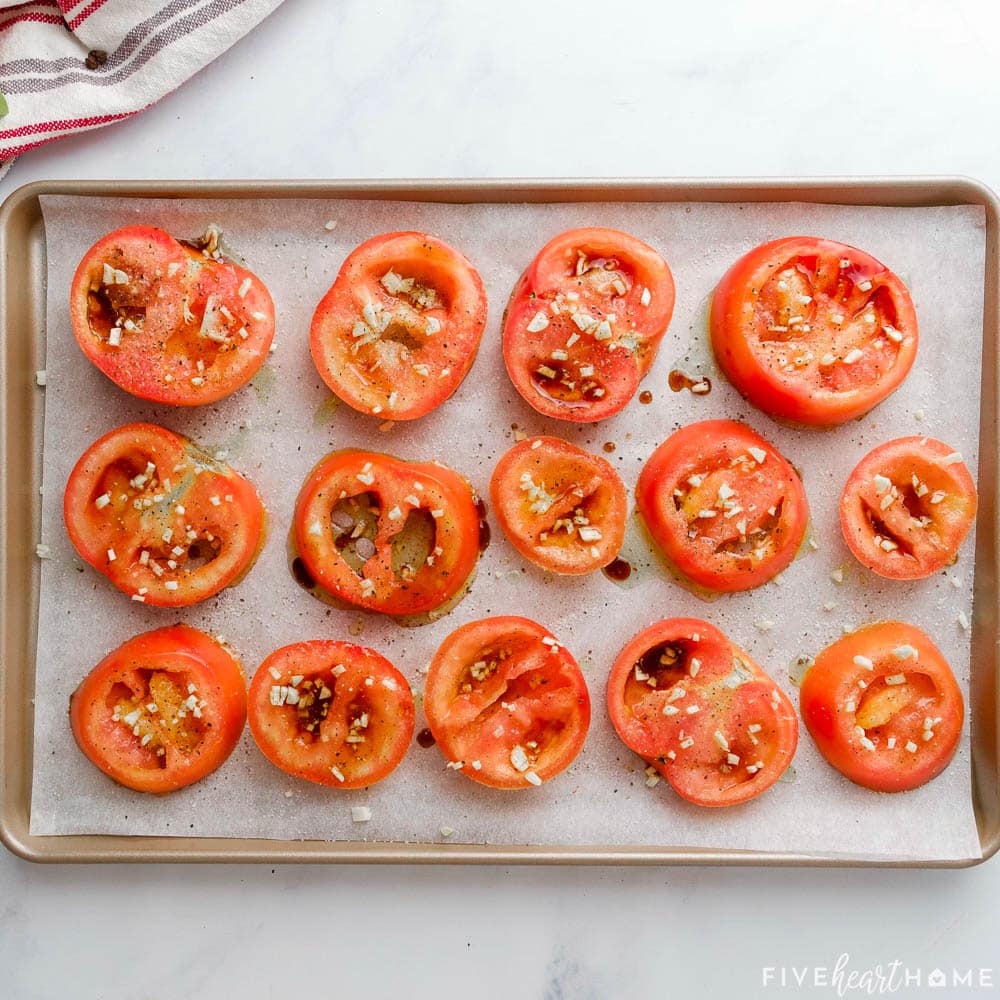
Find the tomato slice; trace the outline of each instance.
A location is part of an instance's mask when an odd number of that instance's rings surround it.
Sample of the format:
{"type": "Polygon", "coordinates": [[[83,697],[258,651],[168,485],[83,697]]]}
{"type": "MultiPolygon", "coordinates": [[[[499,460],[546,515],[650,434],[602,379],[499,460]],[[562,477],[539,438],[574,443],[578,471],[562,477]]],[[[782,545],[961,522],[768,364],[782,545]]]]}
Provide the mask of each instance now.
{"type": "Polygon", "coordinates": [[[480,783],[497,789],[519,789],[540,785],[563,771],[578,756],[590,723],[590,698],[577,661],[545,628],[526,618],[507,616],[479,620],[460,627],[445,640],[430,663],[425,689],[424,707],[433,737],[449,762],[448,766],[480,783]]]}
{"type": "Polygon", "coordinates": [[[136,423],[122,426],[103,436],[84,452],[69,476],[64,495],[64,517],[69,537],[81,557],[135,601],[163,607],[184,607],[206,599],[240,580],[252,566],[264,542],[266,513],[254,488],[246,479],[184,437],[154,424],[136,423]]]}
{"type": "Polygon", "coordinates": [[[491,482],[491,499],[501,527],[515,548],[526,558],[547,570],[566,575],[588,573],[613,561],[623,543],[627,512],[626,492],[619,476],[608,462],[558,438],[542,436],[524,440],[507,452],[496,466],[491,482]]]}
{"type": "Polygon", "coordinates": [[[855,783],[877,791],[898,792],[922,786],[943,771],[953,757],[960,738],[964,715],[963,696],[946,660],[927,635],[917,627],[893,620],[868,626],[846,636],[824,649],[805,675],[800,691],[800,706],[803,719],[821,754],[831,765],[855,783]]]}
{"type": "Polygon", "coordinates": [[[691,582],[716,593],[749,590],[769,581],[790,564],[803,540],[810,512],[799,476],[776,448],[747,426],[735,421],[715,420],[695,423],[679,429],[653,452],[643,469],[636,488],[637,508],[653,539],[673,566],[691,582]]]}
{"type": "Polygon", "coordinates": [[[245,675],[238,660],[228,648],[197,629],[180,624],[137,635],[109,654],[90,672],[70,698],[70,721],[75,740],[91,762],[119,784],[140,792],[167,793],[197,782],[223,765],[238,742],[246,719],[245,675]]]}
{"type": "Polygon", "coordinates": [[[609,229],[589,228],[566,231],[543,246],[514,288],[503,322],[503,350],[507,370],[517,390],[532,407],[547,416],[580,423],[597,421],[613,415],[626,406],[650,368],[674,310],[674,284],[670,268],[655,250],[628,234],[609,229]]]}
{"type": "Polygon", "coordinates": [[[483,284],[473,265],[459,252],[434,236],[413,232],[396,232],[375,237],[357,247],[345,260],[334,283],[319,304],[312,320],[310,339],[313,360],[322,379],[339,398],[358,411],[384,419],[411,420],[429,413],[453,394],[471,369],[486,322],[487,302],[483,284]]]}
{"type": "Polygon", "coordinates": [[[443,464],[409,462],[374,452],[347,450],[331,454],[313,470],[299,493],[293,528],[295,545],[309,575],[329,594],[358,607],[396,616],[416,615],[440,608],[461,595],[472,577],[478,557],[480,536],[478,502],[467,480],[443,464]]]}
{"type": "Polygon", "coordinates": [[[959,547],[974,523],[977,509],[977,494],[974,481],[960,454],[940,441],[924,437],[906,437],[884,443],[867,454],[851,473],[840,500],[841,526],[845,540],[858,561],[884,578],[913,580],[928,577],[956,559],[959,547]]]}
{"type": "Polygon", "coordinates": [[[75,336],[86,357],[120,388],[141,399],[181,406],[195,406],[218,401],[250,381],[266,359],[274,334],[274,307],[269,291],[257,276],[223,256],[217,245],[218,232],[210,228],[207,242],[200,247],[180,242],[162,230],[144,224],[118,229],[101,238],[90,248],[76,270],[70,293],[70,313],[75,336]]]}
{"type": "Polygon", "coordinates": [[[760,245],[731,266],[716,288],[710,314],[710,335],[716,358],[730,381],[754,405],[770,415],[808,425],[836,425],[866,413],[893,392],[907,376],[918,350],[917,317],[909,294],[899,277],[868,253],[845,244],[814,237],[789,237],[760,245]]]}
{"type": "Polygon", "coordinates": [[[608,712],[613,725],[622,741],[657,770],[686,801],[705,806],[729,806],[748,801],[770,788],[788,768],[797,746],[798,722],[791,702],[764,671],[715,627],[699,619],[674,618],[655,623],[636,636],[621,652],[611,669],[607,689],[608,712]]]}
{"type": "Polygon", "coordinates": [[[370,649],[349,642],[317,640],[285,645],[268,656],[254,675],[249,692],[249,726],[258,747],[275,766],[296,777],[327,786],[348,789],[367,787],[387,777],[404,758],[413,734],[415,710],[413,696],[406,678],[384,657],[370,649]]]}

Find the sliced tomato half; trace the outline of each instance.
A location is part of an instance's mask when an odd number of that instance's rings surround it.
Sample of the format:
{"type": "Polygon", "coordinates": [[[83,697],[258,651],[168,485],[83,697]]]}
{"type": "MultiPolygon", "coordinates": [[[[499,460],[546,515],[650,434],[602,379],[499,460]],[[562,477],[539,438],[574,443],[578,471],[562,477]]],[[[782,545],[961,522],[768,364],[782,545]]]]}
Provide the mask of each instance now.
{"type": "Polygon", "coordinates": [[[705,806],[730,806],[750,800],[770,788],[788,768],[797,746],[798,724],[793,705],[771,678],[719,630],[703,620],[678,618],[661,621],[644,630],[624,648],[611,669],[607,690],[609,718],[623,742],[665,777],[677,793],[690,802],[705,806]]]}
{"type": "Polygon", "coordinates": [[[930,638],[920,628],[893,620],[868,626],[840,639],[821,652],[805,676],[799,693],[802,717],[824,759],[853,782],[876,791],[897,792],[919,787],[938,775],[950,763],[960,739],[964,715],[963,697],[950,667],[930,638]]]}
{"type": "Polygon", "coordinates": [[[396,232],[375,237],[358,246],[345,260],[334,283],[319,304],[312,321],[310,337],[312,355],[319,374],[334,393],[355,410],[384,419],[409,420],[425,415],[451,396],[471,369],[486,322],[488,301],[478,272],[462,254],[438,238],[417,232],[396,232]]]}
{"type": "Polygon", "coordinates": [[[674,284],[670,268],[655,250],[628,234],[609,229],[589,228],[566,231],[544,245],[514,288],[503,322],[503,353],[508,372],[520,395],[543,415],[575,422],[593,422],[612,416],[627,405],[650,368],[674,310],[674,284]]]}
{"type": "Polygon", "coordinates": [[[717,360],[731,382],[751,403],[770,415],[808,425],[836,425],[868,412],[901,385],[915,360],[918,342],[917,316],[909,294],[899,277],[868,253],[845,244],[814,237],[790,237],[762,244],[737,261],[721,280],[713,298],[710,319],[711,341],[717,360]]]}
{"type": "Polygon", "coordinates": [[[144,400],[180,406],[196,406],[220,400],[249,381],[265,361],[274,335],[274,307],[268,289],[256,275],[223,256],[217,245],[218,233],[210,228],[208,240],[198,246],[181,242],[156,227],[139,225],[121,228],[101,238],[90,248],[77,268],[70,292],[70,313],[75,337],[88,359],[120,388],[144,400]]]}
{"type": "Polygon", "coordinates": [[[348,450],[332,453],[317,466],[300,490],[293,527],[296,549],[310,576],[327,592],[352,605],[397,616],[416,615],[443,607],[462,593],[473,573],[479,554],[480,528],[476,497],[466,479],[443,464],[408,462],[375,452],[348,450]]]}
{"type": "Polygon", "coordinates": [[[198,781],[222,766],[238,742],[246,719],[246,692],[243,668],[229,649],[201,631],[185,625],[176,625],[138,635],[107,655],[86,677],[70,698],[70,721],[75,740],[91,762],[120,784],[140,792],[167,793],[198,781]]]}
{"type": "Polygon", "coordinates": [[[561,574],[583,574],[606,565],[616,557],[624,539],[627,511],[626,491],[617,473],[607,461],[555,437],[535,437],[518,443],[499,460],[491,480],[491,496],[494,509],[504,533],[519,552],[540,567],[561,574]]]}
{"type": "Polygon", "coordinates": [[[657,448],[644,466],[636,488],[638,510],[654,540],[671,564],[690,581],[715,593],[748,590],[767,582],[789,565],[803,540],[810,512],[798,474],[776,448],[746,425],[731,420],[702,421],[679,429],[657,448]]]}
{"type": "Polygon", "coordinates": [[[254,675],[249,692],[249,726],[257,745],[274,765],[296,777],[327,786],[347,789],[367,787],[387,777],[405,757],[414,729],[414,700],[407,679],[384,657],[370,649],[347,642],[315,640],[284,646],[267,657],[254,675]]]}
{"type": "Polygon", "coordinates": [[[924,437],[907,437],[884,443],[866,455],[851,473],[840,500],[841,527],[848,546],[859,561],[879,575],[893,579],[923,579],[955,561],[960,546],[973,525],[977,509],[977,494],[974,481],[960,454],[943,442],[924,437]]]}
{"type": "Polygon", "coordinates": [[[526,618],[507,616],[474,621],[459,628],[445,640],[430,663],[424,695],[424,707],[433,737],[448,760],[448,766],[485,785],[500,789],[520,789],[539,785],[559,774],[574,760],[583,745],[590,722],[590,698],[577,661],[545,628],[526,618]]]}
{"type": "Polygon", "coordinates": [[[137,423],[122,426],[100,438],[84,452],[69,476],[64,495],[64,517],[70,539],[81,557],[135,601],[163,607],[182,607],[197,603],[238,582],[251,568],[264,542],[265,512],[257,492],[246,479],[184,437],[154,424],[137,423]]]}

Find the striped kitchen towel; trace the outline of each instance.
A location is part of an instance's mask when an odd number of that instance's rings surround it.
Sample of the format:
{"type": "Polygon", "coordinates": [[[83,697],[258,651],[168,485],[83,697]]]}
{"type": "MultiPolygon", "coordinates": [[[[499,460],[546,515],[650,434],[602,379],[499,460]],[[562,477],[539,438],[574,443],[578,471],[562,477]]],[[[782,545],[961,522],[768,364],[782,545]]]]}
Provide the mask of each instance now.
{"type": "Polygon", "coordinates": [[[150,106],[221,54],[280,5],[282,0],[67,0],[38,0],[26,4],[0,0],[0,114],[0,123],[0,162],[8,164],[13,157],[54,139],[126,119],[150,106]]]}

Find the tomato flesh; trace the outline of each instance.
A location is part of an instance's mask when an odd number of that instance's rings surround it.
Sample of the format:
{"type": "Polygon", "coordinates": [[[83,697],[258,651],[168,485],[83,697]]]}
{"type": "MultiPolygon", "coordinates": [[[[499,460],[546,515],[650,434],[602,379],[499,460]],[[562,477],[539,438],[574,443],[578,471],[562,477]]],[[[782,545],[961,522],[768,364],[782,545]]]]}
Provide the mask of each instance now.
{"type": "Polygon", "coordinates": [[[593,422],[614,415],[628,404],[653,362],[659,344],[669,324],[674,306],[674,285],[669,266],[655,250],[630,235],[609,229],[588,228],[568,231],[554,238],[539,252],[513,290],[503,322],[503,350],[507,370],[517,390],[530,405],[544,415],[574,422],[593,422]]]}
{"type": "Polygon", "coordinates": [[[869,569],[889,579],[924,579],[956,560],[959,547],[974,523],[978,504],[975,483],[960,454],[945,443],[925,437],[908,437],[887,442],[867,454],[851,473],[840,500],[840,519],[844,538],[855,557],[869,569]]]}
{"type": "Polygon", "coordinates": [[[123,426],[104,435],[84,452],[69,476],[64,495],[64,517],[70,539],[81,557],[135,601],[163,607],[183,607],[202,601],[235,583],[250,570],[264,542],[265,518],[263,505],[253,486],[246,479],[184,437],[156,425],[136,423],[123,426]]]}
{"type": "Polygon", "coordinates": [[[763,244],[736,262],[719,283],[713,299],[710,318],[711,342],[718,362],[732,383],[751,403],[772,416],[808,425],[836,425],[868,412],[901,384],[912,366],[918,345],[917,317],[908,292],[899,277],[869,254],[848,245],[814,237],[790,237],[763,244]]]}
{"type": "Polygon", "coordinates": [[[198,247],[180,242],[160,229],[139,225],[116,230],[94,243],[78,266],[71,288],[70,311],[75,338],[88,359],[120,388],[142,399],[179,406],[195,406],[218,401],[249,381],[265,361],[274,335],[274,306],[267,288],[256,275],[222,256],[213,230],[206,245],[198,247]]]}
{"type": "Polygon", "coordinates": [[[413,734],[415,713],[413,696],[405,677],[385,658],[369,648],[341,641],[312,640],[281,647],[266,658],[255,674],[249,690],[249,728],[259,748],[275,766],[298,778],[336,788],[351,789],[369,786],[387,777],[404,758],[413,734]]]}
{"type": "Polygon", "coordinates": [[[800,709],[805,723],[823,757],[852,782],[877,791],[896,792],[916,788],[940,774],[952,759],[960,738],[964,715],[963,697],[950,667],[929,637],[917,627],[893,620],[868,626],[840,639],[821,652],[805,676],[800,691],[800,709]]]}
{"type": "Polygon", "coordinates": [[[608,462],[556,437],[536,437],[518,443],[498,462],[491,481],[491,496],[495,513],[506,536],[524,557],[545,569],[562,574],[584,574],[613,562],[623,542],[627,515],[627,496],[620,478],[608,462]]]}
{"type": "Polygon", "coordinates": [[[715,420],[692,424],[680,429],[656,449],[643,468],[636,489],[637,506],[644,523],[663,554],[682,575],[695,584],[715,592],[734,592],[756,587],[772,579],[790,564],[804,537],[810,514],[800,479],[790,464],[771,444],[748,427],[735,421],[715,420]]]}
{"type": "Polygon", "coordinates": [[[87,676],[71,697],[70,718],[73,735],[83,753],[99,768],[121,785],[140,792],[166,793],[201,780],[224,763],[240,738],[246,717],[245,679],[240,663],[228,648],[196,629],[182,624],[138,635],[107,655],[87,676]]]}
{"type": "Polygon", "coordinates": [[[621,740],[660,773],[683,798],[698,805],[716,807],[739,804],[756,797],[772,786],[788,768],[797,746],[798,726],[793,705],[767,674],[721,632],[703,620],[675,618],[658,622],[637,635],[623,650],[611,668],[607,690],[608,713],[621,740]]]}
{"type": "Polygon", "coordinates": [[[436,742],[449,761],[449,767],[484,785],[500,789],[520,789],[543,784],[568,767],[583,746],[590,720],[590,699],[583,677],[575,658],[545,629],[531,620],[510,616],[480,620],[460,627],[447,638],[430,662],[423,705],[436,742]]]}
{"type": "Polygon", "coordinates": [[[411,420],[429,413],[454,393],[472,366],[486,322],[487,302],[481,279],[472,264],[456,250],[435,237],[416,232],[397,232],[374,237],[356,248],[345,261],[332,286],[317,308],[311,325],[310,342],[314,364],[326,384],[343,401],[360,412],[387,420],[411,420]]]}
{"type": "Polygon", "coordinates": [[[326,591],[351,605],[391,615],[417,615],[443,607],[463,593],[474,571],[479,552],[479,514],[471,487],[460,475],[442,464],[408,462],[375,452],[348,450],[334,453],[322,461],[310,475],[299,494],[293,529],[296,548],[309,574],[326,591]]]}

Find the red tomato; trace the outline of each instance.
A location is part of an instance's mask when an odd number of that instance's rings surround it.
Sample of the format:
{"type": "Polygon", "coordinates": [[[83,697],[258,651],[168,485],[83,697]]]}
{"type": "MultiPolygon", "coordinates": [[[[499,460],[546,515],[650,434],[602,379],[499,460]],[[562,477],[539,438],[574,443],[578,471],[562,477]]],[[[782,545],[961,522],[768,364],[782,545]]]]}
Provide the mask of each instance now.
{"type": "Polygon", "coordinates": [[[669,324],[674,306],[674,286],[670,268],[655,250],[627,234],[608,229],[588,228],[568,231],[554,238],[539,252],[513,290],[503,323],[503,350],[507,370],[517,390],[531,406],[544,415],[578,423],[598,421],[621,411],[628,403],[653,363],[659,343],[669,324]]]}
{"type": "Polygon", "coordinates": [[[923,579],[955,561],[959,547],[974,523],[977,507],[976,485],[960,454],[942,442],[924,437],[907,437],[887,442],[868,453],[851,473],[840,500],[841,527],[846,542],[857,559],[879,575],[894,579],[923,579]]]}
{"type": "Polygon", "coordinates": [[[234,392],[253,377],[267,356],[274,332],[274,307],[269,292],[257,276],[222,256],[217,247],[218,234],[213,232],[203,250],[180,242],[155,227],[140,225],[118,229],[94,243],[78,266],[71,288],[70,311],[75,338],[90,361],[122,389],[144,400],[182,406],[194,406],[214,402],[234,392]]]}
{"type": "Polygon", "coordinates": [[[266,658],[252,679],[249,695],[249,729],[262,752],[276,766],[290,774],[318,784],[350,789],[365,787],[382,780],[396,768],[406,754],[414,730],[414,701],[407,679],[385,658],[368,648],[346,642],[314,640],[281,647],[266,658]]]}
{"type": "Polygon", "coordinates": [[[201,631],[181,624],[138,635],[112,652],[91,671],[70,698],[70,722],[76,742],[91,762],[120,784],[141,792],[164,793],[198,782],[223,764],[239,741],[246,717],[246,690],[243,669],[231,651],[201,631]]]}
{"type": "Polygon", "coordinates": [[[745,591],[769,581],[789,565],[803,540],[809,517],[808,505],[800,479],[790,464],[772,445],[748,427],[735,421],[716,420],[694,423],[678,430],[654,451],[642,470],[636,489],[638,511],[656,543],[673,566],[691,582],[715,592],[745,591]]]}
{"type": "Polygon", "coordinates": [[[501,527],[515,548],[526,558],[545,569],[562,574],[584,574],[614,561],[623,541],[627,514],[627,494],[619,476],[608,462],[556,437],[538,437],[518,443],[498,462],[491,481],[491,498],[501,527]]]}
{"type": "Polygon", "coordinates": [[[859,629],[823,650],[805,676],[800,691],[800,706],[803,719],[824,759],[853,782],[876,791],[904,791],[923,785],[939,774],[950,763],[960,739],[964,713],[963,697],[949,666],[927,635],[916,627],[899,622],[885,622],[859,629]]]}
{"type": "Polygon", "coordinates": [[[356,248],[345,260],[335,281],[315,311],[310,336],[312,355],[319,374],[334,393],[355,410],[384,419],[405,420],[418,418],[433,410],[453,394],[471,368],[486,323],[487,303],[482,281],[472,264],[457,251],[436,237],[414,232],[397,232],[374,237],[356,248]]]}
{"type": "Polygon", "coordinates": [[[702,620],[677,618],[658,622],[637,635],[622,651],[611,669],[607,690],[608,713],[619,736],[626,745],[653,766],[685,800],[704,806],[728,806],[748,801],[770,788],[788,768],[797,746],[798,724],[793,705],[768,675],[716,628],[702,620]]]}
{"type": "Polygon", "coordinates": [[[916,314],[908,292],[899,277],[867,253],[845,244],[813,237],[791,237],[760,245],[735,263],[718,284],[711,307],[710,337],[718,362],[732,383],[750,402],[772,416],[810,425],[835,425],[865,414],[894,391],[906,377],[916,356],[918,337],[916,314]]]}
{"type": "Polygon", "coordinates": [[[425,687],[424,707],[432,734],[452,767],[481,784],[500,789],[517,789],[540,785],[560,773],[574,760],[583,745],[590,722],[590,698],[577,661],[545,628],[525,618],[509,616],[474,621],[459,628],[444,641],[431,662],[425,687]]]}
{"type": "Polygon", "coordinates": [[[202,601],[236,582],[249,571],[264,542],[265,510],[252,484],[184,437],[153,424],[135,423],[110,431],[87,449],[70,474],[64,494],[64,517],[70,539],[81,557],[134,600],[162,607],[183,607],[202,601]]]}
{"type": "Polygon", "coordinates": [[[438,609],[461,595],[473,574],[479,553],[479,514],[471,487],[459,474],[439,463],[412,463],[374,452],[348,450],[332,453],[315,468],[299,492],[293,528],[295,545],[309,576],[331,595],[352,605],[391,615],[416,615],[438,609]]]}

